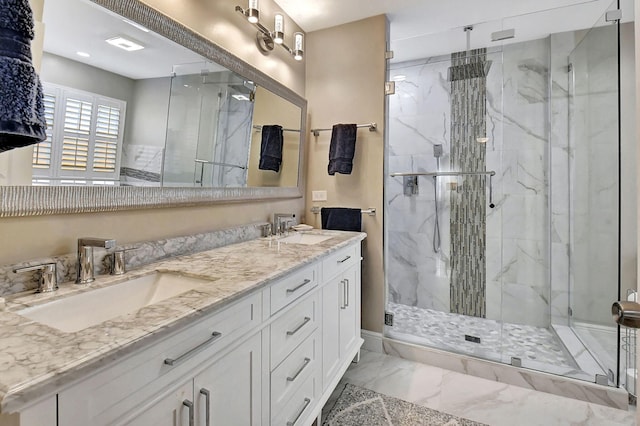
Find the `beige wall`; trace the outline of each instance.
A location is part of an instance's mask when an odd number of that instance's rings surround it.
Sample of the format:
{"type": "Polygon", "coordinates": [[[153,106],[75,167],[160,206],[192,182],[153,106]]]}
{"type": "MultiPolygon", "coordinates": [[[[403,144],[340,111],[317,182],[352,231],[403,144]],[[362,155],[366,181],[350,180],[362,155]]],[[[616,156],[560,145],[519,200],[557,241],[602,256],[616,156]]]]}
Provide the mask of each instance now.
{"type": "MultiPolygon", "coordinates": [[[[298,217],[303,213],[304,199],[295,199],[276,202],[259,202],[186,208],[156,209],[103,213],[0,219],[0,264],[6,264],[49,256],[75,252],[76,238],[86,236],[107,237],[116,238],[121,244],[173,236],[185,235],[268,219],[273,211],[297,213],[298,217]]],[[[255,45],[255,29],[243,20],[241,16],[233,11],[236,2],[199,0],[145,0],[148,4],[207,37],[281,82],[303,96],[305,91],[305,62],[298,62],[278,51],[267,57],[260,54],[255,45]]],[[[267,20],[276,6],[273,0],[262,0],[259,4],[267,20]]],[[[287,17],[287,34],[291,34],[295,28],[287,17]]]]}
{"type": "Polygon", "coordinates": [[[383,15],[307,34],[306,47],[307,74],[306,89],[308,103],[309,127],[329,128],[336,123],[352,123],[361,124],[375,122],[379,125],[377,132],[369,132],[366,128],[358,130],[353,170],[352,174],[329,176],[327,172],[330,132],[321,132],[319,137],[309,136],[307,186],[307,223],[320,227],[320,217],[308,212],[312,205],[363,208],[373,207],[377,209],[377,216],[363,215],[363,229],[368,235],[363,247],[362,304],[362,328],[378,332],[382,331],[384,307],[383,232],[383,171],[385,99],[384,90],[386,67],[384,56],[386,46],[387,20],[383,15]],[[328,202],[311,203],[312,190],[327,190],[328,202]]]}
{"type": "MultiPolygon", "coordinates": [[[[259,165],[261,146],[261,133],[253,129],[249,158],[247,182],[248,186],[273,187],[271,186],[292,187],[297,186],[300,139],[300,132],[283,131],[283,148],[281,168],[279,172],[260,170],[259,165]]],[[[287,101],[262,87],[257,87],[253,115],[253,124],[258,125],[270,125],[277,124],[286,129],[300,129],[300,119],[301,111],[299,107],[287,101]]]]}
{"type": "MultiPolygon", "coordinates": [[[[216,43],[220,46],[289,87],[301,96],[305,95],[304,79],[305,61],[295,61],[284,49],[277,47],[267,56],[260,53],[256,47],[255,37],[257,30],[247,22],[241,14],[235,11],[236,5],[246,8],[247,4],[246,0],[141,0],[145,3],[216,43]]],[[[274,12],[282,11],[273,0],[260,0],[260,19],[268,28],[273,29],[274,12]]],[[[285,43],[292,46],[292,33],[302,30],[285,14],[285,43]]]]}

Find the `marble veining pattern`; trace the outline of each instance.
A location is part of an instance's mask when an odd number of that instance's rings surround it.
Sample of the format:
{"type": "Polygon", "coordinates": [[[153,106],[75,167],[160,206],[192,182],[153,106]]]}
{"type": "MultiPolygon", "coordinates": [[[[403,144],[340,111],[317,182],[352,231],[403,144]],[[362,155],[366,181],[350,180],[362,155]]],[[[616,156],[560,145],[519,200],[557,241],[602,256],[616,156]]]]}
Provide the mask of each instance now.
{"type": "Polygon", "coordinates": [[[475,421],[495,426],[532,426],[536,425],[553,426],[578,425],[626,426],[635,424],[635,413],[631,410],[607,407],[599,404],[537,391],[516,385],[503,383],[455,371],[378,353],[363,351],[360,362],[351,366],[325,406],[328,410],[338,397],[344,385],[348,383],[375,391],[385,395],[475,421]]]}
{"type": "MultiPolygon", "coordinates": [[[[134,248],[125,255],[127,269],[135,268],[170,257],[208,250],[222,246],[254,239],[260,237],[260,227],[264,223],[256,223],[227,229],[187,236],[183,236],[120,246],[117,248],[134,248]]],[[[0,297],[29,290],[36,290],[38,283],[38,272],[17,274],[12,271],[17,268],[47,263],[56,263],[58,283],[75,280],[76,274],[76,253],[66,255],[37,259],[10,265],[0,265],[0,297]]],[[[95,270],[96,274],[105,274],[110,266],[106,250],[95,247],[94,252],[95,270]]]]}
{"type": "Polygon", "coordinates": [[[0,313],[0,391],[0,412],[11,412],[26,402],[53,391],[58,387],[81,377],[103,363],[131,353],[165,336],[197,319],[229,304],[294,270],[344,246],[363,240],[367,234],[335,231],[320,231],[333,237],[314,245],[281,244],[265,239],[256,239],[146,265],[121,276],[99,275],[95,282],[87,286],[78,286],[72,283],[63,283],[60,290],[54,293],[18,295],[7,299],[7,310],[0,313]],[[71,333],[65,333],[29,320],[15,313],[18,309],[47,302],[74,293],[87,291],[147,274],[155,271],[165,271],[181,273],[211,280],[211,285],[206,285],[141,309],[137,312],[117,317],[102,324],[71,333]]]}

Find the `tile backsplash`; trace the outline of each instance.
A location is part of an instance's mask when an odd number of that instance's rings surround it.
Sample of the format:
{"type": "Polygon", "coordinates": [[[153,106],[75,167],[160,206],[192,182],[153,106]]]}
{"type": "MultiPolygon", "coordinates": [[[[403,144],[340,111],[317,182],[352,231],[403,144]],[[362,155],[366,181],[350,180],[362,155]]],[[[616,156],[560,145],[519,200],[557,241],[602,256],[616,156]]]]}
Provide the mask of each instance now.
{"type": "MultiPolygon", "coordinates": [[[[126,253],[126,266],[127,270],[168,258],[208,250],[227,245],[256,239],[261,236],[261,226],[267,222],[251,224],[199,234],[117,246],[117,249],[134,249],[126,253]]],[[[39,272],[19,273],[14,273],[13,269],[47,263],[56,263],[58,283],[76,280],[76,253],[70,254],[32,260],[10,265],[0,265],[0,297],[30,290],[35,290],[38,285],[39,272]]],[[[94,248],[95,274],[98,275],[107,273],[109,266],[109,260],[106,249],[94,248]]]]}

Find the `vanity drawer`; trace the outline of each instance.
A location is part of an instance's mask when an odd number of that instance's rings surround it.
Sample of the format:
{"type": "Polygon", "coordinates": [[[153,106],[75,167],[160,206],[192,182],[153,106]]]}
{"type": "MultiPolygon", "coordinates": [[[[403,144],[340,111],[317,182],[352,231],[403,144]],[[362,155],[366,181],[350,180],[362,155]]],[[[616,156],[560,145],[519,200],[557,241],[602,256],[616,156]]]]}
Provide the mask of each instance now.
{"type": "Polygon", "coordinates": [[[209,362],[242,336],[258,326],[261,320],[261,292],[236,303],[186,328],[179,330],[171,336],[111,365],[77,384],[58,393],[58,407],[61,424],[79,424],[104,425],[113,424],[115,419],[153,397],[156,390],[161,389],[182,378],[188,372],[204,362],[209,362]],[[168,365],[166,360],[173,360],[173,365],[168,365]]]}
{"type": "Polygon", "coordinates": [[[277,366],[304,340],[317,328],[318,324],[317,318],[319,306],[319,296],[317,293],[298,303],[282,316],[274,321],[271,325],[270,342],[270,348],[271,361],[270,366],[272,371],[277,366]]]}
{"type": "Polygon", "coordinates": [[[311,375],[284,405],[283,409],[279,412],[272,412],[272,426],[302,426],[310,423],[308,418],[317,402],[318,394],[318,389],[317,385],[318,381],[316,375],[311,375]]]}
{"type": "Polygon", "coordinates": [[[272,315],[290,303],[308,292],[313,288],[317,286],[318,280],[317,266],[313,265],[305,268],[290,275],[281,280],[270,287],[270,313],[272,315]]]}
{"type": "Polygon", "coordinates": [[[353,244],[353,245],[343,248],[327,256],[322,262],[322,278],[323,282],[327,281],[343,271],[347,270],[351,266],[360,262],[360,244],[353,244]]]}
{"type": "Polygon", "coordinates": [[[282,410],[287,401],[291,398],[293,394],[308,377],[312,375],[318,376],[319,368],[318,361],[319,345],[318,330],[310,336],[289,355],[271,374],[271,412],[277,414],[282,410]]]}

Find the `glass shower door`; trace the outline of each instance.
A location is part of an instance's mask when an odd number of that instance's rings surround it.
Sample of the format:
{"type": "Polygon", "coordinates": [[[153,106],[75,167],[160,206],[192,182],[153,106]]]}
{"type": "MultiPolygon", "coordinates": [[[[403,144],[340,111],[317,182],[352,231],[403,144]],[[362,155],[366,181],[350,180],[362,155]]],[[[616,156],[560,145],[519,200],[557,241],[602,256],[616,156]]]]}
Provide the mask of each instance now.
{"type": "Polygon", "coordinates": [[[600,376],[596,381],[616,385],[618,376],[619,329],[611,319],[610,306],[619,296],[619,215],[620,209],[619,186],[619,169],[620,136],[619,123],[619,88],[618,23],[591,28],[569,56],[569,148],[572,155],[569,162],[570,176],[570,215],[569,325],[588,352],[585,356],[584,365],[593,365],[581,369],[600,376]]]}

